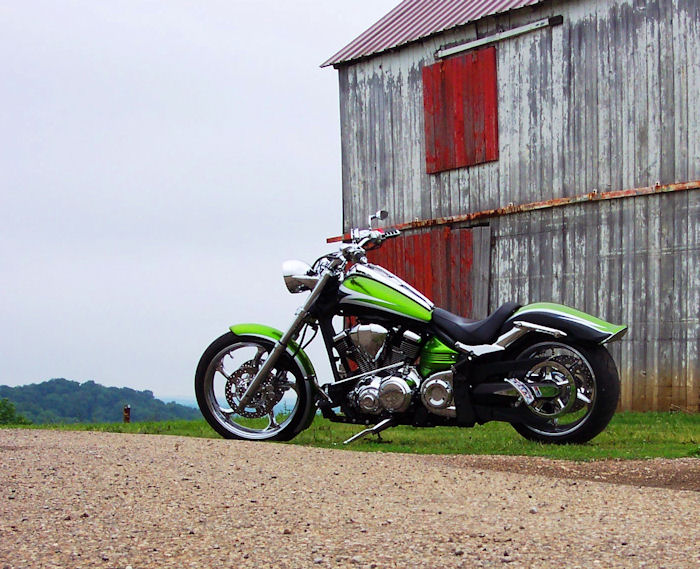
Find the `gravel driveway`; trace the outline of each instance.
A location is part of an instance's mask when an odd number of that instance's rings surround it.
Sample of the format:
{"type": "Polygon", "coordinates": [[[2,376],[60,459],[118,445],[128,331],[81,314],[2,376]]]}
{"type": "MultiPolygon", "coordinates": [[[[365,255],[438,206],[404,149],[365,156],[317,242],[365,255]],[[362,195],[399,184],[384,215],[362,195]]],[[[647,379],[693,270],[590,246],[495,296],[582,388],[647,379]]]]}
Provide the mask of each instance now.
{"type": "MultiPolygon", "coordinates": [[[[539,459],[511,458],[511,471],[521,466],[529,473],[509,472],[491,458],[425,456],[352,452],[273,444],[147,435],[0,429],[0,568],[86,567],[109,568],[287,568],[342,567],[392,568],[495,567],[689,567],[700,567],[700,492],[586,480],[565,471],[536,473],[539,459]]],[[[689,459],[690,479],[697,479],[699,459],[689,459]]]]}

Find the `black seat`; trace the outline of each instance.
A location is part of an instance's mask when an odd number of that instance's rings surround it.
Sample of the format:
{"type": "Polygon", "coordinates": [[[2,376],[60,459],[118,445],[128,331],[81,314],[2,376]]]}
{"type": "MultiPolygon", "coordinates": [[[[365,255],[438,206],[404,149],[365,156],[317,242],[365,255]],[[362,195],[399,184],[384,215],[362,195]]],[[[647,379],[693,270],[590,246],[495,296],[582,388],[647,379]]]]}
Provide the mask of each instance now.
{"type": "Polygon", "coordinates": [[[432,322],[438,331],[454,341],[458,341],[468,345],[475,345],[492,343],[501,327],[505,322],[521,305],[513,302],[508,302],[499,307],[495,312],[483,320],[475,321],[462,317],[440,308],[434,308],[432,315],[432,322]]]}

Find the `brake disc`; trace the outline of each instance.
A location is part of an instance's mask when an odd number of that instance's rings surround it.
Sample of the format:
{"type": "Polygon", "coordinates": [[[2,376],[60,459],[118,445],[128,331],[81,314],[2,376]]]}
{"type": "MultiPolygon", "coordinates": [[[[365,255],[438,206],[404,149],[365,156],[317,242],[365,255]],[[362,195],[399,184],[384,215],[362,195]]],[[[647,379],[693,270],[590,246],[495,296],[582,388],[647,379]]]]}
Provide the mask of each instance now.
{"type": "MultiPolygon", "coordinates": [[[[284,394],[284,389],[275,385],[275,376],[271,375],[262,382],[260,386],[244,409],[240,410],[239,415],[246,418],[257,418],[269,415],[275,406],[282,398],[284,394]]],[[[243,395],[254,378],[258,369],[258,365],[254,364],[253,359],[241,365],[238,369],[229,376],[225,386],[225,397],[232,409],[236,409],[243,395]]]]}

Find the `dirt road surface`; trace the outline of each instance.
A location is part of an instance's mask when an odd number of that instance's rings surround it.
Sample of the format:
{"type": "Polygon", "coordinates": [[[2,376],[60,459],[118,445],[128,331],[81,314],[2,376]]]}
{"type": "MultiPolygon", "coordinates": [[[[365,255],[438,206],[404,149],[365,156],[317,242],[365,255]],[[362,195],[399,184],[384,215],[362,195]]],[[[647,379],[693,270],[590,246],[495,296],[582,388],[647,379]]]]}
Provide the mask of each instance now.
{"type": "Polygon", "coordinates": [[[111,568],[128,569],[161,568],[442,568],[472,567],[585,568],[691,568],[700,567],[700,459],[631,463],[632,476],[619,475],[625,463],[603,463],[598,475],[578,464],[519,457],[423,456],[316,449],[286,445],[162,436],[0,429],[0,568],[111,568]],[[672,488],[653,487],[644,483],[682,470],[672,488]]]}

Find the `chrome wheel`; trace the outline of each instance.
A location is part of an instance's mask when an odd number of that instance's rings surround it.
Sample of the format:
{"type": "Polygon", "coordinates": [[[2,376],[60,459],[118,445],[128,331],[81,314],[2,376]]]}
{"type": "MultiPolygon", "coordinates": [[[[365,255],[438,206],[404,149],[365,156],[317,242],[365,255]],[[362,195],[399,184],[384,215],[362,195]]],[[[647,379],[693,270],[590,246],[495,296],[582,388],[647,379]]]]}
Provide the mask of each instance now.
{"type": "Polygon", "coordinates": [[[527,347],[516,358],[536,360],[522,380],[525,385],[532,385],[532,391],[537,392],[539,386],[550,384],[556,388],[554,397],[537,397],[529,405],[521,400],[519,405],[525,405],[537,419],[530,422],[512,424],[526,438],[546,442],[584,442],[594,437],[606,426],[613,414],[619,397],[619,380],[615,366],[608,352],[601,346],[591,346],[545,341],[527,347]]]}
{"type": "Polygon", "coordinates": [[[271,342],[255,339],[243,339],[220,346],[216,346],[225,336],[210,346],[211,358],[206,352],[202,359],[195,383],[200,410],[214,429],[225,437],[252,440],[286,440],[292,437],[306,409],[307,397],[306,385],[301,373],[292,360],[286,354],[278,361],[245,408],[239,409],[240,400],[275,345],[271,342]]]}

